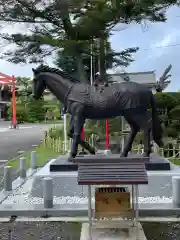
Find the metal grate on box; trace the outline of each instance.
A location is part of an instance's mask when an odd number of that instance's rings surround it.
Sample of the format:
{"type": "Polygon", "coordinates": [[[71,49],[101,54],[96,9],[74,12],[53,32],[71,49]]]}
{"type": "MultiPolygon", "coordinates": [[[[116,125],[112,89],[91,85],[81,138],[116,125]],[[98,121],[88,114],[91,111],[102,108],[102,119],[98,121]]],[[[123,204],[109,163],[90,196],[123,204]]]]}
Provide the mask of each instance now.
{"type": "Polygon", "coordinates": [[[109,185],[116,185],[127,184],[131,185],[136,184],[148,184],[148,178],[144,163],[138,161],[132,160],[134,161],[130,161],[118,163],[82,163],[78,164],[78,184],[81,185],[104,185],[102,184],[109,185]]]}

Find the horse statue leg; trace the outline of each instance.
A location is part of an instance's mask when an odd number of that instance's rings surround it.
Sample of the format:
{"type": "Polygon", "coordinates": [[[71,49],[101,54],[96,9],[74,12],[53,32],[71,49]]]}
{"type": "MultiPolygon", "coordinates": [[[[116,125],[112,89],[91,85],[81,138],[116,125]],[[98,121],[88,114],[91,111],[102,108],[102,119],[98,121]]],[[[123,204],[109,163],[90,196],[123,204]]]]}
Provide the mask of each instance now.
{"type": "Polygon", "coordinates": [[[88,150],[93,154],[95,154],[95,150],[88,144],[81,139],[81,133],[83,126],[85,122],[85,119],[83,113],[84,110],[84,106],[76,103],[76,105],[74,106],[72,118],[70,133],[71,135],[73,132],[73,139],[72,143],[70,156],[69,160],[76,157],[78,148],[78,144],[80,143],[82,147],[83,147],[88,150]]]}
{"type": "MultiPolygon", "coordinates": [[[[95,149],[86,142],[80,138],[79,140],[79,144],[85,149],[89,151],[90,154],[95,155],[95,149]]],[[[73,116],[71,116],[70,125],[69,131],[68,132],[68,136],[73,139],[74,137],[74,123],[73,116]]]]}
{"type": "Polygon", "coordinates": [[[151,152],[151,136],[152,124],[152,120],[150,115],[148,111],[147,111],[146,115],[144,117],[145,120],[143,121],[145,122],[143,132],[144,130],[144,154],[143,152],[144,157],[149,157],[151,152]]]}
{"type": "Polygon", "coordinates": [[[144,134],[144,154],[142,154],[146,157],[150,157],[149,156],[151,152],[150,136],[151,128],[151,123],[149,117],[149,113],[145,108],[144,111],[130,112],[129,111],[126,117],[126,115],[124,116],[127,121],[130,125],[132,130],[132,139],[130,139],[129,143],[127,143],[126,149],[125,150],[129,147],[129,151],[130,151],[130,146],[129,146],[128,145],[130,142],[132,147],[132,145],[133,141],[138,131],[142,130],[144,134]]]}
{"type": "Polygon", "coordinates": [[[151,147],[150,136],[151,128],[148,128],[144,129],[144,151],[143,156],[145,157],[149,157],[151,152],[151,147]]]}
{"type": "Polygon", "coordinates": [[[137,134],[138,130],[138,128],[136,124],[127,116],[127,118],[124,114],[125,119],[128,123],[130,125],[131,131],[127,138],[124,148],[123,150],[122,148],[122,151],[120,155],[122,157],[127,157],[129,152],[131,151],[133,142],[137,134]]]}

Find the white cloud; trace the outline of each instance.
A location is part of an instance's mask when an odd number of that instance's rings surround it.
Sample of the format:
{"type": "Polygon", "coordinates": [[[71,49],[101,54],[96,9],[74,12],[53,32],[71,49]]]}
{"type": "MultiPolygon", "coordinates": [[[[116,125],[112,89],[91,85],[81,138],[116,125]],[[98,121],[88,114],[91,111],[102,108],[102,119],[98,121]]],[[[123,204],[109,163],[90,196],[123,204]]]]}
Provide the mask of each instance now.
{"type": "Polygon", "coordinates": [[[173,41],[173,37],[174,33],[173,34],[171,33],[167,35],[164,37],[165,38],[160,41],[155,43],[153,47],[156,48],[160,47],[164,47],[168,45],[173,41]]]}
{"type": "Polygon", "coordinates": [[[150,53],[145,60],[145,61],[149,60],[153,58],[158,58],[170,51],[170,48],[168,48],[168,45],[174,44],[179,40],[180,36],[180,31],[176,29],[172,29],[171,32],[164,36],[160,40],[155,42],[156,43],[151,44],[151,51],[148,53],[150,53]]]}
{"type": "Polygon", "coordinates": [[[154,47],[158,48],[159,47],[164,47],[170,44],[175,43],[178,38],[180,35],[180,31],[176,29],[173,29],[170,33],[166,35],[163,39],[158,42],[155,43],[154,47]]]}

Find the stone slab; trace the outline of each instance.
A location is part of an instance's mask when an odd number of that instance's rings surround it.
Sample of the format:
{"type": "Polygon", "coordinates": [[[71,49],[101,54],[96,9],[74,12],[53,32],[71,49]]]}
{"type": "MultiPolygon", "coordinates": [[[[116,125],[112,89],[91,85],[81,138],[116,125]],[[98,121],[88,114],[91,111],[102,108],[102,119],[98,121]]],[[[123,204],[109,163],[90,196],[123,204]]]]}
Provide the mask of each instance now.
{"type": "MultiPolygon", "coordinates": [[[[54,204],[54,207],[51,209],[45,209],[42,204],[26,204],[22,205],[12,204],[4,204],[0,205],[0,217],[18,216],[29,217],[86,217],[87,219],[88,214],[87,205],[82,206],[78,206],[69,204],[54,204]]],[[[149,206],[149,208],[141,208],[141,204],[140,206],[139,213],[140,218],[142,218],[141,221],[143,221],[143,218],[152,217],[179,217],[180,215],[180,208],[173,208],[172,204],[160,204],[160,205],[153,209],[152,210],[152,206],[149,206]]],[[[83,221],[85,222],[88,220],[86,219],[83,221]]]]}
{"type": "MultiPolygon", "coordinates": [[[[27,217],[21,216],[16,218],[15,222],[38,222],[36,223],[43,222],[51,222],[71,222],[88,223],[88,216],[70,217],[66,216],[52,217],[50,216],[45,218],[41,217],[27,217]]],[[[165,217],[157,216],[152,216],[148,217],[139,217],[139,222],[140,222],[159,223],[163,222],[166,223],[173,222],[178,223],[180,222],[180,218],[172,216],[165,217]]],[[[0,218],[0,223],[5,222],[9,222],[10,220],[10,216],[5,218],[0,218]]]]}
{"type": "MultiPolygon", "coordinates": [[[[62,196],[67,197],[87,197],[87,186],[81,186],[77,184],[77,172],[68,172],[68,175],[63,173],[59,176],[55,175],[53,177],[54,194],[57,198],[62,196]]],[[[139,188],[139,196],[142,197],[153,197],[157,196],[162,197],[172,197],[172,176],[170,175],[152,175],[148,172],[148,185],[140,185],[139,188]]],[[[44,177],[36,176],[35,175],[32,188],[30,193],[32,197],[41,197],[43,196],[42,189],[42,182],[44,177]]],[[[92,187],[92,188],[94,192],[94,187],[92,187]]],[[[130,186],[127,187],[131,188],[130,186]]]]}
{"type": "MultiPolygon", "coordinates": [[[[3,217],[11,215],[22,216],[43,216],[66,217],[87,216],[88,202],[87,193],[80,192],[78,196],[76,186],[73,188],[67,183],[71,178],[75,184],[76,182],[76,177],[77,173],[75,172],[68,173],[68,179],[67,177],[67,173],[50,173],[48,165],[36,173],[36,178],[38,177],[42,178],[41,180],[46,176],[51,176],[53,179],[61,176],[59,183],[60,189],[57,187],[57,192],[54,192],[54,205],[52,209],[45,209],[43,203],[43,199],[41,194],[39,190],[37,191],[41,185],[37,186],[36,193],[35,191],[36,196],[33,196],[34,177],[32,177],[26,181],[23,185],[10,194],[2,203],[0,206],[0,217],[3,217]],[[66,182],[61,181],[66,176],[66,182]],[[63,185],[67,184],[65,187],[63,190],[63,185]]],[[[139,204],[140,212],[140,217],[154,216],[158,216],[162,217],[169,216],[180,216],[180,208],[175,208],[172,203],[172,197],[164,197],[164,192],[166,192],[167,188],[171,191],[171,185],[167,186],[167,181],[166,183],[165,178],[172,178],[173,175],[177,176],[180,173],[178,169],[173,171],[163,172],[162,171],[156,172],[148,172],[148,175],[153,179],[158,176],[162,178],[160,183],[163,184],[160,189],[156,189],[156,193],[150,192],[147,188],[145,193],[142,192],[145,190],[140,188],[140,196],[138,200],[139,204]],[[148,190],[149,192],[149,196],[146,196],[148,190]],[[162,195],[161,197],[157,194],[159,193],[162,195]]],[[[151,183],[154,190],[154,183],[157,187],[157,181],[151,183]]],[[[92,199],[93,205],[94,207],[94,199],[92,199]]],[[[49,165],[50,163],[46,164],[49,165]]]]}
{"type": "MultiPolygon", "coordinates": [[[[88,200],[87,195],[87,187],[78,186],[77,181],[77,172],[74,171],[70,172],[50,172],[50,165],[56,160],[53,159],[38,171],[20,187],[9,194],[0,206],[0,216],[9,216],[9,213],[20,216],[42,216],[46,215],[51,216],[87,216],[88,200]],[[51,209],[44,209],[43,204],[42,182],[44,177],[52,177],[54,186],[54,207],[51,209]],[[29,210],[29,214],[25,212],[29,210]]],[[[147,186],[139,186],[139,198],[140,216],[165,216],[180,215],[180,209],[176,209],[172,204],[172,176],[180,176],[180,168],[172,164],[170,171],[147,171],[149,182],[147,186]]]]}
{"type": "MultiPolygon", "coordinates": [[[[56,160],[51,163],[49,167],[50,167],[50,172],[66,172],[77,171],[78,169],[78,165],[72,162],[69,162],[68,160],[68,156],[66,155],[62,156],[59,156],[56,160]]],[[[82,154],[81,156],[83,157],[82,154]]]]}
{"type": "MultiPolygon", "coordinates": [[[[31,189],[30,195],[33,197],[38,197],[42,198],[42,190],[41,186],[43,178],[48,176],[53,178],[54,189],[54,193],[58,199],[58,197],[87,197],[87,186],[82,187],[77,184],[77,171],[67,172],[50,172],[49,166],[56,160],[52,160],[47,164],[34,175],[33,185],[31,189]]],[[[140,185],[139,188],[139,196],[145,198],[143,197],[150,198],[167,198],[172,197],[172,176],[180,175],[180,168],[172,164],[172,170],[168,171],[147,171],[148,177],[148,181],[149,181],[148,185],[144,186],[140,185]]]]}
{"type": "MultiPolygon", "coordinates": [[[[42,182],[45,177],[53,177],[54,193],[54,203],[62,203],[60,204],[68,203],[78,205],[82,205],[87,202],[87,187],[82,187],[77,184],[77,172],[50,172],[49,167],[53,160],[41,169],[31,178],[25,183],[20,187],[12,193],[4,200],[2,204],[22,204],[27,203],[36,204],[43,203],[42,182]]],[[[180,172],[179,168],[169,171],[147,171],[149,182],[147,186],[139,185],[139,202],[142,204],[157,204],[168,203],[172,202],[172,176],[180,176],[180,172]]],[[[93,195],[94,188],[92,188],[92,193],[93,195]]],[[[132,186],[126,186],[130,188],[132,186]]]]}
{"type": "MultiPolygon", "coordinates": [[[[62,156],[58,157],[55,161],[50,164],[50,172],[61,172],[68,171],[66,172],[76,171],[78,170],[78,166],[76,163],[68,162],[68,156],[66,155],[67,156],[62,156]]],[[[171,165],[169,161],[168,160],[158,156],[154,154],[152,154],[150,158],[148,163],[145,163],[146,170],[151,171],[168,171],[171,169],[171,165]]],[[[142,158],[142,156],[140,155],[129,155],[128,157],[136,158],[138,157],[142,158]]],[[[113,154],[112,156],[113,158],[117,156],[118,157],[120,156],[117,154],[113,154]]],[[[88,157],[88,155],[85,156],[81,155],[83,156],[78,156],[82,158],[82,159],[88,157]]],[[[108,156],[111,157],[111,156],[112,155],[108,156]]]]}
{"type": "MultiPolygon", "coordinates": [[[[137,239],[136,232],[136,226],[130,228],[128,232],[117,227],[113,228],[103,227],[105,228],[98,228],[94,225],[93,225],[91,233],[92,233],[91,238],[93,240],[135,240],[137,239]]],[[[80,240],[85,240],[89,239],[89,235],[88,233],[89,227],[88,223],[84,223],[83,225],[82,223],[81,235],[80,240]]],[[[145,236],[144,232],[140,223],[138,223],[138,234],[139,240],[146,240],[146,236],[145,236]]]]}

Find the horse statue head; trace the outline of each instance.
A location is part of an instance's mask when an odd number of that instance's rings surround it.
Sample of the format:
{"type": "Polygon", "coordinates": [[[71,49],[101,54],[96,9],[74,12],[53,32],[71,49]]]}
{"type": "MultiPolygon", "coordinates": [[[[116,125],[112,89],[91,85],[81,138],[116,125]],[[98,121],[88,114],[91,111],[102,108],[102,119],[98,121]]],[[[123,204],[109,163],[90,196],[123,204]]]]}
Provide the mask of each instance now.
{"type": "Polygon", "coordinates": [[[40,65],[40,66],[36,68],[37,69],[32,68],[33,74],[34,74],[32,84],[32,94],[33,98],[37,100],[41,97],[43,93],[46,88],[46,83],[44,78],[42,76],[41,78],[41,73],[49,70],[49,67],[45,65],[40,65]]]}

